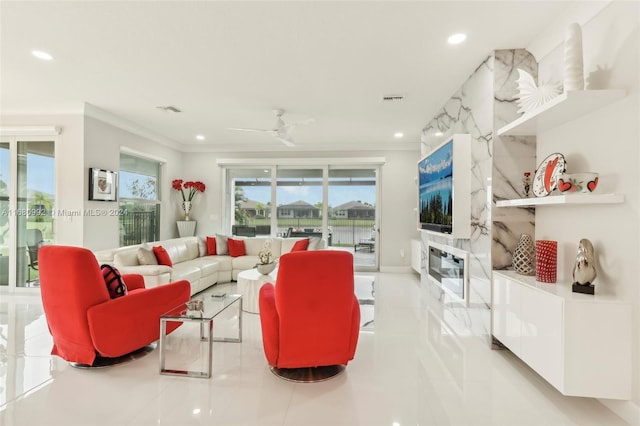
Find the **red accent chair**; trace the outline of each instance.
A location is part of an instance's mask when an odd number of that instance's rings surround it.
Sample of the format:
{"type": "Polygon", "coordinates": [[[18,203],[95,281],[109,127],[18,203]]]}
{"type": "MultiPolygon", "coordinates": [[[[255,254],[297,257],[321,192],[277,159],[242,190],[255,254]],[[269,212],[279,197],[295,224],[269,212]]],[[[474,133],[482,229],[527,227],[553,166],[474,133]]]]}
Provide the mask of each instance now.
{"type": "MultiPolygon", "coordinates": [[[[41,297],[47,322],[54,344],[51,353],[73,363],[92,365],[97,357],[114,358],[131,353],[159,339],[160,316],[190,298],[190,283],[184,280],[149,289],[145,288],[142,275],[124,274],[123,278],[128,290],[127,295],[114,299],[110,298],[100,267],[93,253],[86,248],[54,245],[40,247],[39,258],[41,297]]],[[[172,331],[180,324],[175,322],[166,332],[172,331]]]]}
{"type": "Polygon", "coordinates": [[[291,252],[280,256],[276,285],[268,283],[261,287],[259,297],[260,316],[264,350],[269,365],[278,369],[292,369],[338,365],[346,365],[354,356],[359,335],[360,309],[354,290],[353,254],[344,251],[319,250],[291,252]]]}

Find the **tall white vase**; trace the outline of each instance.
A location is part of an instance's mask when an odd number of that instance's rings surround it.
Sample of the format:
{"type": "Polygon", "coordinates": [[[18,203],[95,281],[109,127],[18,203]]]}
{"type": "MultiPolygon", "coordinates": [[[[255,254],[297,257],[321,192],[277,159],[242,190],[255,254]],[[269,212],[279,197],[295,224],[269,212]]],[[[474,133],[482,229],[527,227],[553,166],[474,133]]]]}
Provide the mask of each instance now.
{"type": "Polygon", "coordinates": [[[583,67],[583,57],[582,34],[580,25],[576,23],[572,23],[568,27],[565,34],[564,53],[564,92],[580,90],[584,90],[585,86],[583,67]]]}

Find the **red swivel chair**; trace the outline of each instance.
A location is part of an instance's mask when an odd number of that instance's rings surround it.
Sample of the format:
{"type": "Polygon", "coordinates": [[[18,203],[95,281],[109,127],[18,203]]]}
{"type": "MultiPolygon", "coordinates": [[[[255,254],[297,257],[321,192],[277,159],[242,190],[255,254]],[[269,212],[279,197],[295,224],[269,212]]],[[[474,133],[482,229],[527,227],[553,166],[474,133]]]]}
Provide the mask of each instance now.
{"type": "Polygon", "coordinates": [[[259,297],[260,316],[264,350],[268,363],[275,374],[289,380],[306,382],[324,380],[339,374],[354,356],[359,335],[360,309],[354,290],[353,255],[346,251],[319,250],[290,252],[280,257],[276,285],[268,283],[261,287],[259,297]]]}
{"type": "MultiPolygon", "coordinates": [[[[39,261],[41,296],[46,319],[54,342],[52,353],[70,362],[75,366],[101,366],[127,359],[126,355],[146,347],[159,339],[160,316],[190,298],[190,283],[185,280],[148,289],[144,287],[143,276],[131,274],[122,276],[129,292],[124,296],[111,299],[95,256],[89,249],[77,247],[49,245],[39,248],[39,261]]],[[[167,331],[172,331],[180,324],[175,323],[167,331]]]]}

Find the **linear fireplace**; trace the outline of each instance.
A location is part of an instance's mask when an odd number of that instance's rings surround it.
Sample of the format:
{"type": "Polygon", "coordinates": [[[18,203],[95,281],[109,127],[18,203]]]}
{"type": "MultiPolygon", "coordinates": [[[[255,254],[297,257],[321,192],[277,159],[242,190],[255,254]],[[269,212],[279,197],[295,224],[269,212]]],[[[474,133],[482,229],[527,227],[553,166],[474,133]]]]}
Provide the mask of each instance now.
{"type": "Polygon", "coordinates": [[[437,284],[448,294],[455,300],[467,305],[468,303],[468,252],[463,250],[429,241],[428,244],[428,265],[427,267],[429,278],[437,284]]]}

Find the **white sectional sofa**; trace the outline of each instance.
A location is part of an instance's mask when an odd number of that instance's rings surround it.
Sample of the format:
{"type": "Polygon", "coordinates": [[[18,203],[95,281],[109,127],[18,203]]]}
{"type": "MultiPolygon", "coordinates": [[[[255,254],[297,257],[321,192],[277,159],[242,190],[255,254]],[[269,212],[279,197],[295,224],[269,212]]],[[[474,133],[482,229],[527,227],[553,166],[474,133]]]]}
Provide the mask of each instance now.
{"type": "MultiPolygon", "coordinates": [[[[93,252],[100,264],[108,263],[119,269],[121,273],[134,273],[143,275],[146,287],[152,287],[182,279],[188,280],[191,284],[191,295],[197,293],[217,283],[223,283],[236,280],[239,272],[253,268],[258,262],[258,252],[268,245],[275,260],[285,253],[290,252],[296,242],[306,238],[256,237],[229,237],[238,240],[243,240],[247,255],[232,257],[228,254],[207,255],[206,238],[194,236],[173,239],[93,252]],[[161,246],[165,248],[172,262],[173,266],[159,265],[152,262],[144,265],[144,256],[140,254],[142,250],[148,251],[156,246],[161,246]]],[[[325,245],[323,240],[311,237],[309,243],[308,250],[324,249],[325,245]]],[[[216,235],[218,252],[228,253],[224,236],[216,235]]]]}

